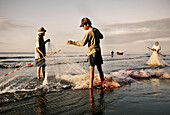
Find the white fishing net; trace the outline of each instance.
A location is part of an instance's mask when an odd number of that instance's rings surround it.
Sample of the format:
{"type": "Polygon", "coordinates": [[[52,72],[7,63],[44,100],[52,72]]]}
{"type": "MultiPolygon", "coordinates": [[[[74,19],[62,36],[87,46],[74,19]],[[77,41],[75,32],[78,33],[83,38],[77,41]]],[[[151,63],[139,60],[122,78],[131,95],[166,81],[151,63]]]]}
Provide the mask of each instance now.
{"type": "MultiPolygon", "coordinates": [[[[37,67],[35,67],[35,62],[30,63],[26,63],[24,66],[17,68],[12,68],[7,70],[10,71],[6,74],[0,77],[0,93],[9,92],[22,91],[26,91],[35,90],[39,87],[42,86],[46,87],[48,86],[53,87],[57,85],[61,85],[62,80],[65,80],[61,78],[66,75],[70,75],[72,76],[77,75],[81,76],[85,74],[82,63],[83,63],[85,58],[83,56],[79,56],[76,58],[72,58],[72,55],[69,54],[63,50],[57,50],[53,44],[48,43],[47,46],[47,55],[45,58],[45,62],[41,62],[40,65],[46,64],[45,71],[45,77],[43,81],[42,77],[42,73],[40,71],[40,81],[37,80],[37,67]]],[[[65,81],[70,82],[67,78],[65,81]]],[[[85,64],[86,66],[88,65],[86,64],[85,64]]],[[[63,84],[62,84],[63,86],[65,85],[63,84]]]]}
{"type": "Polygon", "coordinates": [[[153,51],[153,52],[148,61],[147,62],[148,65],[153,66],[161,66],[168,65],[165,61],[164,62],[156,51],[153,51]]]}

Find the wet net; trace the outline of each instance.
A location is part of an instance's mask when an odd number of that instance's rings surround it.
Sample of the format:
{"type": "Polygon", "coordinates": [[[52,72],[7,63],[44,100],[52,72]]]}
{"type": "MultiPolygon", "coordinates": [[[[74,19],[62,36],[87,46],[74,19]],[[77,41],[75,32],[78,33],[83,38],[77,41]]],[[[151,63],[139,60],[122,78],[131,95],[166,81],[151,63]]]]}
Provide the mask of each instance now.
{"type": "Polygon", "coordinates": [[[84,72],[82,64],[84,62],[85,58],[84,56],[73,56],[73,54],[70,54],[66,52],[63,50],[56,50],[55,46],[53,44],[49,43],[47,43],[47,56],[45,57],[45,61],[38,60],[39,62],[39,66],[46,64],[45,65],[45,77],[46,78],[42,79],[42,72],[40,72],[40,80],[37,80],[37,67],[35,67],[35,62],[25,64],[24,66],[18,68],[14,68],[8,69],[9,71],[8,73],[0,77],[0,89],[1,93],[9,92],[24,91],[28,91],[37,90],[37,88],[47,87],[51,88],[52,87],[66,87],[71,81],[68,80],[71,78],[67,78],[75,75],[81,76],[84,75],[86,76],[85,70],[84,72]]]}

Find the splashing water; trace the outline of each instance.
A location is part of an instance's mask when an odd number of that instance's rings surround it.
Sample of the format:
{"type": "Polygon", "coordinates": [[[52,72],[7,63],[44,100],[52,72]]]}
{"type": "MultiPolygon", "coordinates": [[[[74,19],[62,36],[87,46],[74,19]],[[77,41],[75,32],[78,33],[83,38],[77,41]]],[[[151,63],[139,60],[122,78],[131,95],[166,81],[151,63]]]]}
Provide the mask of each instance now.
{"type": "MultiPolygon", "coordinates": [[[[45,78],[43,82],[43,85],[47,85],[48,83],[47,79],[48,75],[48,68],[49,64],[48,66],[47,64],[45,74],[45,78]]],[[[50,47],[50,42],[48,42],[47,45],[48,45],[47,47],[48,51],[47,49],[47,55],[52,53],[52,51],[50,47]]],[[[46,59],[48,65],[48,56],[46,59]]]]}

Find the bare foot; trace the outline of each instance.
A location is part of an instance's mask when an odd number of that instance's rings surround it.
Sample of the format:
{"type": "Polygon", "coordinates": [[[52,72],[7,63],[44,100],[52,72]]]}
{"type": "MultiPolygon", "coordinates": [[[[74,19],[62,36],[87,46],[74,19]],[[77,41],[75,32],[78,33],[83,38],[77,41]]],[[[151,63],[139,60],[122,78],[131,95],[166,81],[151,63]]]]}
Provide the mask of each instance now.
{"type": "Polygon", "coordinates": [[[93,87],[89,87],[89,89],[93,89],[93,87]]]}

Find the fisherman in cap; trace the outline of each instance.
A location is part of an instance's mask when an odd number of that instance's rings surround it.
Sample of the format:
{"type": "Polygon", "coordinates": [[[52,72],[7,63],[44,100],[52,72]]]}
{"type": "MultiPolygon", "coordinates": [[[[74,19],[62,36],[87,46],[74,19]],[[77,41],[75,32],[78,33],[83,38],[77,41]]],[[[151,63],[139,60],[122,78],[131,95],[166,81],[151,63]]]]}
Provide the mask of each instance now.
{"type": "Polygon", "coordinates": [[[101,39],[103,39],[103,36],[97,28],[92,27],[92,24],[90,20],[86,17],[81,20],[81,24],[80,27],[83,27],[84,30],[88,30],[87,31],[82,41],[81,42],[77,41],[70,41],[72,40],[67,41],[67,45],[72,44],[76,46],[86,46],[84,45],[88,44],[88,62],[90,75],[89,88],[93,88],[94,72],[94,66],[96,65],[98,70],[101,81],[101,87],[102,85],[104,80],[104,76],[103,71],[101,65],[103,64],[103,60],[101,55],[100,40],[101,39]]]}
{"type": "Polygon", "coordinates": [[[45,59],[46,53],[45,44],[48,42],[50,42],[50,39],[48,39],[45,41],[44,42],[44,38],[46,30],[45,31],[44,27],[42,27],[38,29],[38,37],[36,38],[35,47],[35,66],[37,66],[37,79],[40,80],[40,68],[42,72],[42,79],[46,78],[45,77],[45,59]]]}

